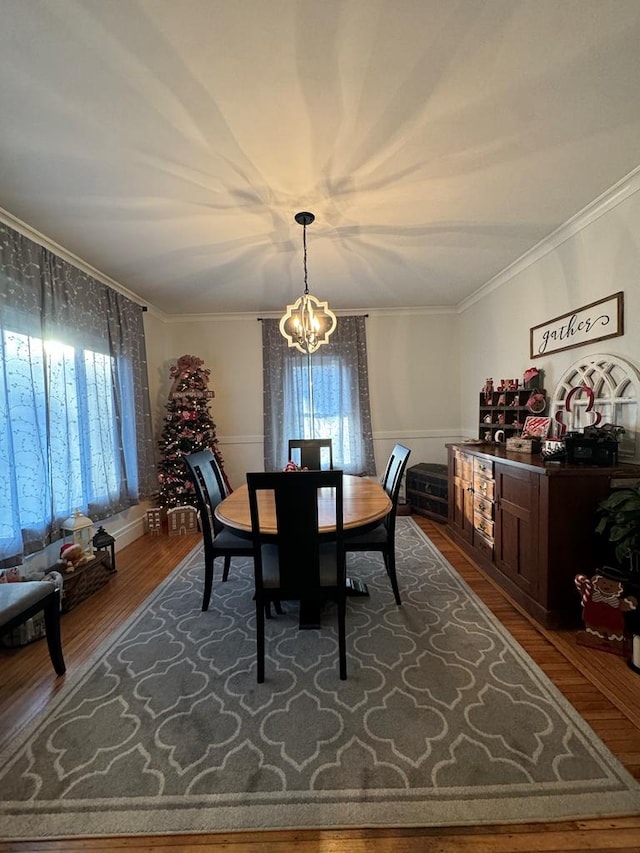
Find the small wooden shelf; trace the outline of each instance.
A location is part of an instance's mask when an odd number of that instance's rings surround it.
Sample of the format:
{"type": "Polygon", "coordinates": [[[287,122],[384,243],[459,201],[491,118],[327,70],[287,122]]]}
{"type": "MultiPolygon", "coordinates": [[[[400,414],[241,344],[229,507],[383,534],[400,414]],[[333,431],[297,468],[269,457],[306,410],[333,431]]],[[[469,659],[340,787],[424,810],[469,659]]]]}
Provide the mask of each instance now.
{"type": "Polygon", "coordinates": [[[526,404],[532,394],[541,394],[547,396],[544,389],[520,389],[512,391],[494,391],[489,394],[480,391],[479,400],[479,417],[478,438],[493,442],[495,434],[498,430],[504,430],[505,438],[517,436],[521,431],[526,417],[533,414],[544,415],[547,407],[540,412],[533,413],[526,404]]]}

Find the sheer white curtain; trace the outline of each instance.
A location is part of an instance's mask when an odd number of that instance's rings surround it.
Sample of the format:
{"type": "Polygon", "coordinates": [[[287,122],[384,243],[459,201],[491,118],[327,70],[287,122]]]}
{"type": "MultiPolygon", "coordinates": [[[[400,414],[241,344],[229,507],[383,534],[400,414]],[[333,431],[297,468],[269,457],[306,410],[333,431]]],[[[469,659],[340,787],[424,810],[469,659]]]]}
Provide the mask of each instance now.
{"type": "Polygon", "coordinates": [[[95,521],[116,513],[151,495],[157,486],[141,307],[64,261],[4,224],[0,224],[0,289],[5,297],[0,302],[0,468],[2,472],[0,491],[0,565],[10,566],[61,537],[60,524],[78,507],[95,521]]]}
{"type": "Polygon", "coordinates": [[[328,343],[308,357],[289,347],[279,331],[279,320],[262,320],[263,348],[264,441],[265,470],[281,470],[288,462],[288,440],[294,438],[332,438],[334,467],[343,469],[347,474],[376,475],[370,413],[365,318],[361,316],[339,317],[337,326],[328,343]],[[310,395],[309,370],[311,374],[312,393],[310,395]]]}

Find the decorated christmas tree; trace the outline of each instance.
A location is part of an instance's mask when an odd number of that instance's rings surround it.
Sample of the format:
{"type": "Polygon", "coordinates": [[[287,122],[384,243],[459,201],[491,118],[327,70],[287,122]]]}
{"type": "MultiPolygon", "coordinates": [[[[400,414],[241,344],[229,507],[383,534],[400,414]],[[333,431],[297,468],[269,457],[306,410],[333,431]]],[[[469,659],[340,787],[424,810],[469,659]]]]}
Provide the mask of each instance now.
{"type": "Polygon", "coordinates": [[[216,428],[209,411],[209,402],[216,395],[208,387],[210,371],[203,367],[204,361],[196,356],[183,355],[171,369],[172,384],[166,405],[167,412],[159,446],[161,459],[158,464],[159,489],[158,505],[166,509],[182,506],[195,506],[195,493],[183,460],[184,455],[208,449],[215,454],[226,484],[230,490],[216,436],[216,428]]]}

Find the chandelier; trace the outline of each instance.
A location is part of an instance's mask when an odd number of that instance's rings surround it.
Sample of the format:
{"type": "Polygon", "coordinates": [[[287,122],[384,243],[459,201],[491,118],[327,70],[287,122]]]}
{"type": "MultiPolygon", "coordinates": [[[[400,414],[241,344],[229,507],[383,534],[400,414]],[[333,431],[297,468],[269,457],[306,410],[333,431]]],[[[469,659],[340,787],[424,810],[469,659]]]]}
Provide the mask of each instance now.
{"type": "Polygon", "coordinates": [[[320,346],[327,343],[337,324],[336,317],[329,307],[327,301],[321,301],[309,293],[308,283],[307,262],[306,228],[314,221],[315,215],[309,212],[300,212],[295,215],[296,222],[303,226],[303,255],[304,277],[304,293],[292,304],[286,306],[286,310],[280,321],[279,327],[281,333],[287,340],[288,346],[297,348],[301,353],[309,355],[316,351],[320,346]]]}

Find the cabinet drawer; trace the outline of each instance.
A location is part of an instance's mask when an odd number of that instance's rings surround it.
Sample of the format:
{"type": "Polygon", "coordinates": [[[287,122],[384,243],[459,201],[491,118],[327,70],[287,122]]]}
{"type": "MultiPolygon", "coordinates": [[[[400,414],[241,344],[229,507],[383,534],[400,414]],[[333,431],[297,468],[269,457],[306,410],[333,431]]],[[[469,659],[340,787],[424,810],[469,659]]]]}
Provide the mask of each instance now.
{"type": "Polygon", "coordinates": [[[494,494],[494,480],[488,480],[478,475],[474,476],[474,490],[475,494],[488,500],[493,502],[494,494]]]}
{"type": "Polygon", "coordinates": [[[489,520],[493,520],[493,511],[494,505],[492,501],[481,495],[475,495],[474,500],[474,513],[481,515],[489,520]]]}
{"type": "Polygon", "coordinates": [[[484,516],[478,512],[474,512],[474,528],[481,533],[493,540],[494,522],[484,516]]]}
{"type": "Polygon", "coordinates": [[[483,533],[476,529],[474,532],[474,541],[473,543],[478,552],[482,554],[491,560],[493,559],[494,549],[494,543],[493,538],[483,534],[483,533]]]}
{"type": "Polygon", "coordinates": [[[475,457],[473,465],[474,471],[474,475],[489,479],[493,479],[493,463],[477,457],[475,457]]]}

